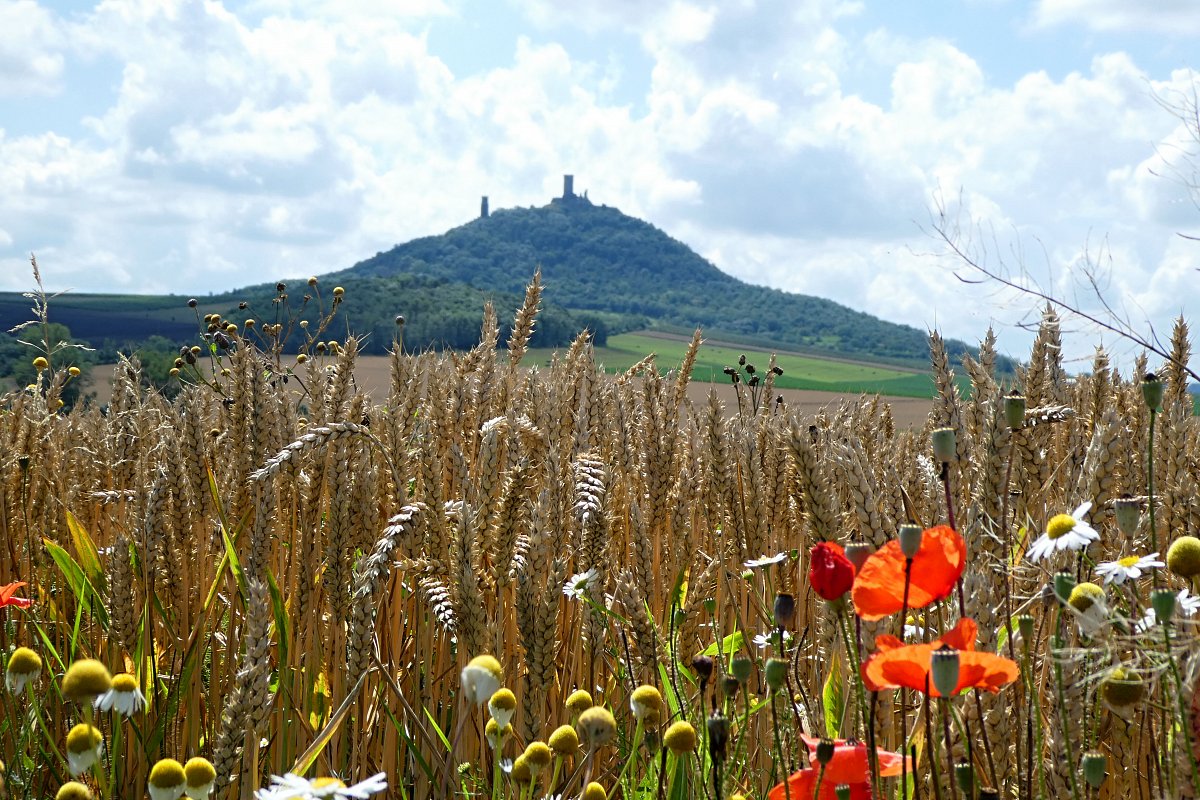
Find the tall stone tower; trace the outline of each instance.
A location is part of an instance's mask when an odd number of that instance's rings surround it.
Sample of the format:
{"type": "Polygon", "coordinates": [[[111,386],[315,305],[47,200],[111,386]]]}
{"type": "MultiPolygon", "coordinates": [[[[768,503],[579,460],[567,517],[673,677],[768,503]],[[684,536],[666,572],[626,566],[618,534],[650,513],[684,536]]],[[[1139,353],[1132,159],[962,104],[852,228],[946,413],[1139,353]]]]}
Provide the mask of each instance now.
{"type": "Polygon", "coordinates": [[[573,189],[573,175],[568,174],[564,176],[564,182],[563,199],[571,199],[575,197],[573,189]]]}
{"type": "Polygon", "coordinates": [[[481,204],[480,217],[483,218],[487,218],[489,215],[489,203],[488,196],[482,196],[481,204]]]}

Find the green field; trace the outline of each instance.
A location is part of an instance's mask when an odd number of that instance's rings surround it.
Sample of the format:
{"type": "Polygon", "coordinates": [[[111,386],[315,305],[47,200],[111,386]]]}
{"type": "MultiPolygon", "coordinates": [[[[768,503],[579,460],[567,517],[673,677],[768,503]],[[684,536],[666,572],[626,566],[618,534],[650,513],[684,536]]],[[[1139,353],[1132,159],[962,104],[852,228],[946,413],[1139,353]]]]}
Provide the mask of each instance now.
{"type": "MultiPolygon", "coordinates": [[[[936,393],[931,375],[890,367],[781,353],[777,357],[777,364],[785,373],[774,381],[778,388],[816,390],[844,393],[877,393],[894,396],[930,398],[936,393]]],[[[660,370],[675,369],[682,362],[688,347],[688,342],[664,338],[644,333],[628,333],[608,337],[608,346],[596,349],[596,360],[611,372],[624,371],[650,353],[655,353],[660,370]]],[[[761,372],[765,372],[770,356],[770,352],[744,347],[723,347],[706,343],[701,346],[693,372],[693,379],[702,382],[728,382],[729,378],[721,372],[725,366],[737,366],[739,355],[744,354],[761,372]]],[[[548,363],[555,349],[530,350],[527,363],[548,363]]]]}

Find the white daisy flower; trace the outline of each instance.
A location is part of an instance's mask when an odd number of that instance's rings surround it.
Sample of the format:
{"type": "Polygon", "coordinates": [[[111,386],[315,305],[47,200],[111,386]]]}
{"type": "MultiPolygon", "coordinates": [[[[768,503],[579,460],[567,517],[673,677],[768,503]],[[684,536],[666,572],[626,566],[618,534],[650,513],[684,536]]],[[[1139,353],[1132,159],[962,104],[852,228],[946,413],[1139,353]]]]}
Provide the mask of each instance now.
{"type": "Polygon", "coordinates": [[[366,800],[370,795],[387,790],[386,774],[381,772],[363,781],[348,787],[340,780],[328,777],[320,777],[309,780],[289,772],[283,776],[272,776],[270,787],[255,792],[255,800],[315,800],[319,798],[352,798],[356,800],[366,800]]]}
{"type": "Polygon", "coordinates": [[[563,588],[564,595],[573,599],[581,599],[600,578],[599,570],[594,567],[584,572],[575,574],[567,580],[563,588]]]}
{"type": "MultiPolygon", "coordinates": [[[[752,639],[753,644],[760,649],[764,649],[770,646],[779,644],[778,630],[772,630],[757,634],[752,639]]],[[[785,645],[792,641],[793,636],[790,631],[785,629],[783,632],[783,641],[785,645]]]]}
{"type": "Polygon", "coordinates": [[[101,711],[115,710],[128,718],[139,712],[146,705],[146,699],[139,687],[135,677],[127,673],[122,673],[113,677],[111,687],[107,692],[98,696],[94,702],[97,709],[101,711]]]}
{"type": "MultiPolygon", "coordinates": [[[[1200,595],[1191,595],[1186,587],[1176,594],[1175,614],[1190,617],[1195,615],[1200,609],[1200,595]]],[[[1135,632],[1142,633],[1155,626],[1158,622],[1154,609],[1148,606],[1142,618],[1134,626],[1135,632]]]]}
{"type": "Polygon", "coordinates": [[[18,647],[9,659],[6,671],[6,683],[10,692],[15,695],[19,695],[24,689],[27,683],[37,677],[42,668],[41,658],[32,650],[26,647],[18,647]]]}
{"type": "Polygon", "coordinates": [[[1104,578],[1105,583],[1112,584],[1120,584],[1127,580],[1135,580],[1153,568],[1163,567],[1164,563],[1156,557],[1160,554],[1156,552],[1145,556],[1128,556],[1114,561],[1102,562],[1096,567],[1096,574],[1104,578]]]}
{"type": "Polygon", "coordinates": [[[1063,551],[1079,551],[1092,542],[1099,539],[1099,534],[1086,522],[1085,518],[1092,505],[1090,501],[1082,504],[1070,514],[1057,514],[1048,521],[1046,531],[1031,545],[1027,553],[1027,558],[1031,561],[1037,561],[1063,551]]]}
{"type": "Polygon", "coordinates": [[[752,570],[758,568],[780,563],[788,557],[788,552],[782,552],[771,556],[763,555],[758,558],[749,560],[743,563],[745,567],[752,570]]]}
{"type": "Polygon", "coordinates": [[[100,760],[104,752],[104,742],[100,731],[94,727],[82,723],[74,726],[68,734],[66,742],[66,753],[69,770],[72,776],[77,776],[88,770],[100,760]]]}

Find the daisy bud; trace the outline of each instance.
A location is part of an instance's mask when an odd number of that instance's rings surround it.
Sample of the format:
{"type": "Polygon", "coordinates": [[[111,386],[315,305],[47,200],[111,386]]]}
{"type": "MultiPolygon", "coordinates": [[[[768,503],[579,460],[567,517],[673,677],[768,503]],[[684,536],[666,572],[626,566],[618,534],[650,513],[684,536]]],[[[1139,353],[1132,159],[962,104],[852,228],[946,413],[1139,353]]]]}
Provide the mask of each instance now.
{"type": "Polygon", "coordinates": [[[579,727],[588,740],[590,747],[594,748],[608,743],[615,736],[617,728],[615,720],[611,712],[602,707],[594,706],[582,712],[579,717],[579,727]]]}
{"type": "Polygon", "coordinates": [[[730,666],[730,671],[733,677],[740,683],[746,683],[749,679],[753,671],[753,662],[748,658],[744,656],[735,656],[732,660],[730,666]]]}
{"type": "Polygon", "coordinates": [[[899,527],[898,535],[898,539],[901,551],[907,560],[911,560],[915,557],[920,547],[923,536],[923,530],[919,525],[904,524],[899,527]]]}
{"type": "Polygon", "coordinates": [[[48,360],[42,356],[37,356],[32,363],[36,370],[40,372],[48,368],[49,364],[48,360]]]}
{"type": "Polygon", "coordinates": [[[958,650],[944,645],[932,653],[931,664],[931,675],[933,684],[941,696],[948,698],[954,696],[956,692],[959,678],[960,659],[958,650]]]}
{"type": "Polygon", "coordinates": [[[781,592],[776,594],[773,610],[774,623],[776,627],[789,627],[795,618],[796,608],[795,596],[790,593],[781,592]]]}
{"type": "Polygon", "coordinates": [[[973,767],[969,762],[959,762],[954,765],[954,770],[956,782],[965,797],[973,797],[974,774],[973,767]]]}
{"type": "Polygon", "coordinates": [[[1139,500],[1127,497],[1122,497],[1113,501],[1113,506],[1118,527],[1123,534],[1130,537],[1135,534],[1141,519],[1141,504],[1139,500]]]}
{"type": "Polygon", "coordinates": [[[952,428],[938,428],[931,433],[931,442],[935,460],[940,463],[949,463],[957,460],[956,431],[952,428]]]}
{"type": "Polygon", "coordinates": [[[696,655],[692,661],[692,667],[702,682],[706,682],[710,679],[715,666],[712,658],[705,655],[696,655]]]}
{"type": "Polygon", "coordinates": [[[1003,408],[1006,422],[1013,431],[1023,427],[1026,408],[1026,399],[1020,392],[1015,389],[1004,397],[1004,404],[1003,408]]]}
{"type": "Polygon", "coordinates": [[[839,784],[835,786],[835,796],[837,800],[850,800],[851,796],[851,787],[847,784],[839,784]]]}
{"type": "Polygon", "coordinates": [[[1104,601],[1106,596],[1101,586],[1091,582],[1080,582],[1072,588],[1066,603],[1081,613],[1086,612],[1096,604],[1104,601]]]}
{"type": "Polygon", "coordinates": [[[1166,564],[1169,570],[1182,578],[1190,580],[1200,574],[1200,541],[1197,537],[1184,535],[1176,539],[1167,551],[1166,564]]]}
{"type": "Polygon", "coordinates": [[[845,546],[844,551],[847,558],[853,565],[856,573],[860,570],[874,549],[870,543],[864,542],[851,542],[845,546]]]}
{"type": "Polygon", "coordinates": [[[1151,592],[1151,605],[1154,611],[1156,619],[1163,624],[1170,622],[1176,607],[1176,594],[1173,590],[1167,589],[1158,589],[1151,592]]]}
{"type": "Polygon", "coordinates": [[[567,708],[574,716],[578,716],[593,706],[593,699],[589,692],[583,689],[577,689],[569,695],[565,704],[567,708]]]}
{"type": "Polygon", "coordinates": [[[496,750],[500,749],[503,738],[511,732],[511,725],[500,726],[495,718],[490,718],[485,726],[485,738],[492,750],[496,750]]]}
{"type": "Polygon", "coordinates": [[[42,668],[42,661],[36,652],[26,647],[18,647],[10,657],[6,669],[6,682],[9,689],[13,694],[19,694],[24,688],[27,683],[37,677],[42,668]]]}
{"type": "Polygon", "coordinates": [[[104,751],[104,744],[102,735],[99,730],[92,726],[83,723],[75,725],[69,732],[66,741],[66,752],[69,770],[73,776],[86,771],[99,761],[104,751]]]}
{"type": "Polygon", "coordinates": [[[491,718],[496,720],[501,729],[509,724],[516,709],[516,698],[512,691],[506,688],[501,688],[492,694],[488,702],[488,707],[491,718]]]}
{"type": "Polygon", "coordinates": [[[1021,637],[1027,644],[1030,643],[1034,635],[1034,625],[1035,621],[1033,616],[1028,614],[1023,614],[1018,617],[1018,627],[1021,637]]]}
{"type": "Polygon", "coordinates": [[[630,699],[631,710],[636,720],[644,722],[648,714],[652,712],[658,712],[662,707],[662,699],[661,694],[655,686],[643,685],[635,689],[630,699]]]}
{"type": "Polygon", "coordinates": [[[1147,373],[1144,377],[1141,386],[1143,398],[1148,408],[1152,411],[1157,411],[1161,410],[1164,392],[1164,385],[1155,373],[1147,373]]]}
{"type": "Polygon", "coordinates": [[[73,663],[64,676],[61,689],[62,696],[68,700],[79,703],[91,702],[112,688],[112,677],[109,671],[101,662],[91,659],[81,659],[73,663]]]}
{"type": "Polygon", "coordinates": [[[695,751],[697,742],[696,730],[689,722],[680,720],[674,723],[668,728],[663,738],[663,744],[677,756],[695,751]]]}
{"type": "Polygon", "coordinates": [[[536,778],[541,771],[550,764],[553,758],[553,754],[551,748],[543,742],[539,741],[534,741],[527,746],[523,754],[529,764],[532,775],[536,778]]]}
{"type": "Polygon", "coordinates": [[[186,779],[183,765],[173,758],[164,758],[156,762],[149,773],[148,786],[148,792],[152,800],[177,800],[184,794],[186,779]]]}
{"type": "Polygon", "coordinates": [[[832,739],[824,738],[817,745],[815,753],[815,758],[818,764],[822,765],[826,765],[831,762],[835,753],[835,744],[832,739]]]}
{"type": "Polygon", "coordinates": [[[1075,577],[1070,572],[1058,572],[1053,577],[1053,582],[1054,594],[1060,601],[1064,603],[1068,602],[1076,583],[1075,577]]]}
{"type": "Polygon", "coordinates": [[[589,782],[582,795],[582,800],[607,800],[607,793],[603,786],[597,782],[593,781],[589,782]]]}
{"type": "Polygon", "coordinates": [[[94,796],[88,786],[82,783],[75,781],[68,781],[61,786],[55,796],[55,800],[93,800],[94,796]]]}
{"type": "Polygon", "coordinates": [[[192,800],[206,800],[212,792],[216,776],[215,768],[208,759],[201,757],[193,757],[186,762],[184,766],[185,779],[186,783],[184,793],[192,800]]]}
{"type": "Polygon", "coordinates": [[[1105,780],[1107,774],[1106,765],[1106,757],[1102,752],[1090,751],[1082,755],[1082,770],[1085,781],[1094,789],[1098,790],[1105,780]]]}
{"type": "Polygon", "coordinates": [[[516,757],[512,764],[510,775],[513,781],[519,784],[526,784],[532,782],[533,776],[528,760],[524,754],[516,757]]]}
{"type": "Polygon", "coordinates": [[[770,658],[766,660],[765,671],[766,682],[771,689],[776,691],[782,688],[786,681],[788,663],[782,659],[774,658],[770,658]]]}
{"type": "Polygon", "coordinates": [[[559,756],[567,756],[575,754],[579,747],[579,738],[574,728],[569,725],[562,725],[553,731],[548,739],[548,744],[559,756]]]}

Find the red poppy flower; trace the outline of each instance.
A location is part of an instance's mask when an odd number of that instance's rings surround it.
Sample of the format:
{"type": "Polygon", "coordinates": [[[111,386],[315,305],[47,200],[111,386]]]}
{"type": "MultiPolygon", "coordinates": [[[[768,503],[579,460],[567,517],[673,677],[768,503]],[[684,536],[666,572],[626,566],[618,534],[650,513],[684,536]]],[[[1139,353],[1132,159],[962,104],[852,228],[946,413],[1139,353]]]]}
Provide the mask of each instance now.
{"type": "MultiPolygon", "coordinates": [[[[868,748],[866,744],[840,739],[834,739],[834,756],[826,765],[825,780],[832,780],[834,784],[847,783],[852,784],[869,780],[868,748]]],[[[880,777],[898,776],[902,774],[902,756],[898,753],[877,749],[880,777]]],[[[810,762],[815,763],[817,748],[822,739],[800,735],[809,751],[810,762]]]]}
{"type": "Polygon", "coordinates": [[[831,542],[818,542],[810,552],[810,565],[809,578],[811,586],[818,595],[828,601],[835,601],[844,596],[854,583],[855,575],[854,566],[845,555],[843,548],[838,544],[831,542]]]}
{"type": "Polygon", "coordinates": [[[20,588],[27,584],[24,582],[18,581],[0,587],[0,608],[8,606],[15,606],[21,608],[28,608],[32,603],[31,599],[16,597],[14,596],[15,592],[20,588]]]}
{"type": "Polygon", "coordinates": [[[930,697],[941,697],[930,677],[932,653],[943,645],[959,650],[959,676],[955,694],[970,688],[982,689],[994,693],[1019,677],[1019,669],[1014,661],[995,654],[975,650],[977,626],[973,619],[963,618],[950,632],[930,643],[906,645],[894,636],[882,634],[876,638],[877,651],[863,664],[862,673],[865,685],[871,692],[904,687],[920,692],[928,691],[930,697]]]}
{"type": "MultiPolygon", "coordinates": [[[[831,800],[837,800],[836,790],[837,782],[831,780],[828,768],[824,777],[820,779],[820,793],[816,793],[819,776],[819,768],[807,768],[798,771],[789,777],[786,785],[781,783],[773,788],[768,795],[768,800],[831,800]]],[[[860,781],[847,784],[850,788],[850,800],[872,800],[870,782],[860,781]]]]}
{"type": "MultiPolygon", "coordinates": [[[[908,598],[908,609],[919,609],[948,596],[964,570],[966,559],[966,547],[962,537],[953,529],[945,525],[924,529],[920,546],[912,562],[908,598]]],[[[865,621],[875,621],[904,609],[905,559],[898,541],[893,539],[868,557],[854,581],[852,597],[856,613],[865,621]]]]}

